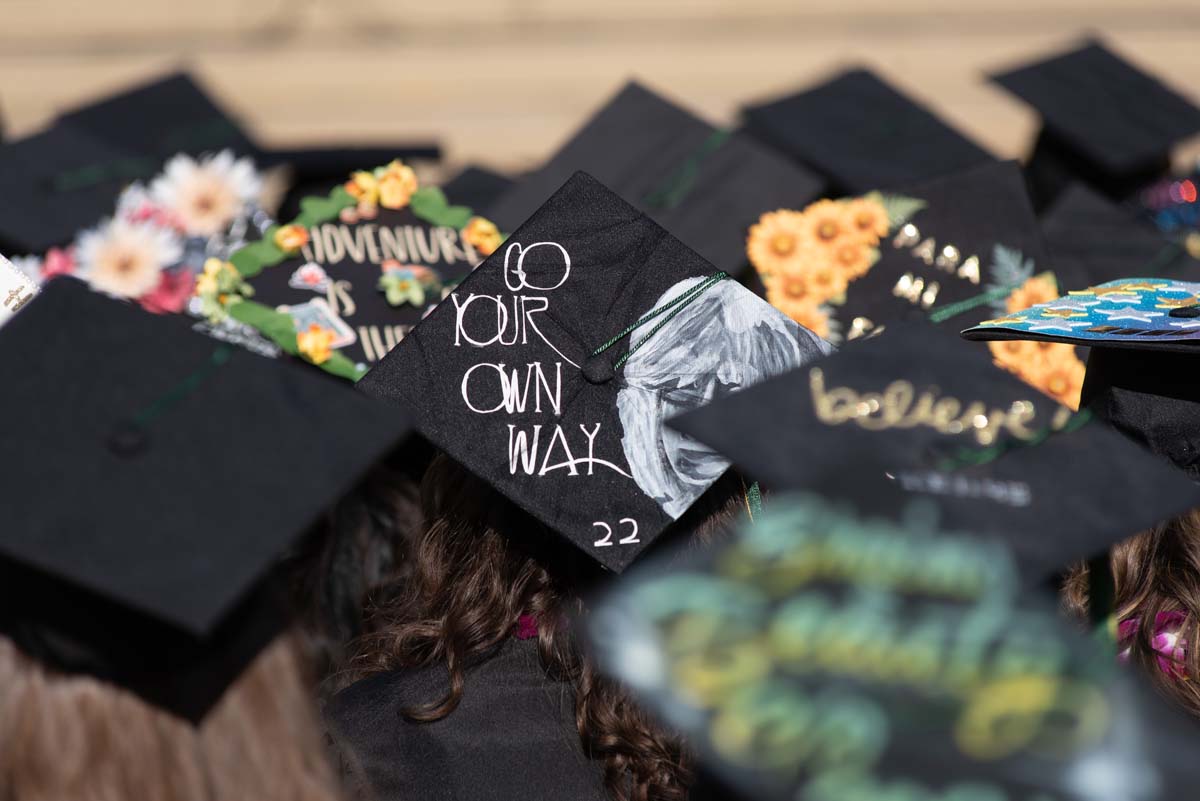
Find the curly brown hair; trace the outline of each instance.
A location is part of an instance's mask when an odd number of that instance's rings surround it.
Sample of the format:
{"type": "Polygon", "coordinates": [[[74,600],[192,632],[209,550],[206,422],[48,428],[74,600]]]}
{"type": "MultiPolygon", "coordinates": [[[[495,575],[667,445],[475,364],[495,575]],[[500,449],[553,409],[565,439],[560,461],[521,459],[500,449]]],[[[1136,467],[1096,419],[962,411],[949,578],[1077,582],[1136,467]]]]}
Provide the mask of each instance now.
{"type": "MultiPolygon", "coordinates": [[[[680,738],[657,727],[619,684],[599,674],[572,634],[579,626],[571,622],[587,612],[580,599],[608,576],[592,560],[499,495],[483,481],[442,453],[431,462],[420,487],[425,526],[410,555],[409,575],[380,587],[374,596],[366,635],[359,640],[344,683],[383,671],[442,663],[449,670],[449,690],[441,702],[405,711],[413,721],[435,721],[450,715],[462,699],[466,671],[512,635],[521,615],[536,615],[541,663],[550,678],[571,683],[575,689],[575,721],[585,754],[602,761],[607,790],[618,801],[677,801],[686,798],[692,776],[688,754],[680,738]]],[[[744,490],[740,477],[731,472],[718,482],[651,547],[656,550],[671,540],[705,541],[725,531],[745,509],[744,490]]]]}
{"type": "MultiPolygon", "coordinates": [[[[1129,649],[1130,661],[1143,671],[1162,694],[1177,702],[1194,715],[1200,716],[1200,602],[1200,509],[1158,525],[1115,546],[1110,555],[1116,621],[1137,620],[1138,628],[1134,635],[1120,643],[1120,647],[1129,649]],[[1182,612],[1184,616],[1179,637],[1188,643],[1182,668],[1189,680],[1182,680],[1163,670],[1158,663],[1159,654],[1153,647],[1156,618],[1162,612],[1182,612]]],[[[1088,564],[1078,564],[1069,571],[1063,586],[1063,604],[1068,613],[1082,619],[1090,612],[1089,586],[1092,581],[1088,564]]]]}

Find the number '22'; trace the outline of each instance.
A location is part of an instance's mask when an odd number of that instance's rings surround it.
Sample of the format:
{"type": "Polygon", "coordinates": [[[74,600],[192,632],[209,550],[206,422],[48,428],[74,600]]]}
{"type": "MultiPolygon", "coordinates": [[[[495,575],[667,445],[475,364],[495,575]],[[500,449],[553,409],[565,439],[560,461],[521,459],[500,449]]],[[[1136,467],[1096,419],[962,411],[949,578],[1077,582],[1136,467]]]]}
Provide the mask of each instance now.
{"type": "Polygon", "coordinates": [[[619,521],[619,524],[629,524],[631,530],[629,534],[615,543],[611,540],[614,533],[612,528],[609,524],[602,522],[597,522],[593,523],[593,528],[603,528],[606,534],[601,538],[593,543],[594,547],[604,547],[611,546],[615,544],[624,545],[640,543],[638,536],[638,525],[635,519],[629,518],[624,518],[619,521]]]}

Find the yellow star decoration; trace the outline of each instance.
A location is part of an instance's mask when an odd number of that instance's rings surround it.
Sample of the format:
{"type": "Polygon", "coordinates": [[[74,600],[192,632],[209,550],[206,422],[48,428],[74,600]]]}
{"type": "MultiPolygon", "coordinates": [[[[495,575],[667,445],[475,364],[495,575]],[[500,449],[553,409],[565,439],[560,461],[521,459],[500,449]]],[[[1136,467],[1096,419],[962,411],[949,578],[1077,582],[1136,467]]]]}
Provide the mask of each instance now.
{"type": "Polygon", "coordinates": [[[1180,298],[1161,297],[1156,298],[1157,303],[1154,308],[1163,309],[1173,309],[1196,305],[1200,300],[1197,296],[1191,295],[1187,295],[1180,298]]]}
{"type": "Polygon", "coordinates": [[[1067,319],[1089,316],[1084,312],[1072,309],[1042,309],[1039,310],[1044,318],[1067,319]]]}
{"type": "Polygon", "coordinates": [[[1137,281],[1130,281],[1106,287],[1106,293],[1116,291],[1138,291],[1140,290],[1151,291],[1168,286],[1167,282],[1137,281]]]}
{"type": "Polygon", "coordinates": [[[1026,322],[1027,320],[1024,316],[1012,315],[1008,315],[1003,317],[981,322],[979,325],[1002,325],[1026,322]]]}

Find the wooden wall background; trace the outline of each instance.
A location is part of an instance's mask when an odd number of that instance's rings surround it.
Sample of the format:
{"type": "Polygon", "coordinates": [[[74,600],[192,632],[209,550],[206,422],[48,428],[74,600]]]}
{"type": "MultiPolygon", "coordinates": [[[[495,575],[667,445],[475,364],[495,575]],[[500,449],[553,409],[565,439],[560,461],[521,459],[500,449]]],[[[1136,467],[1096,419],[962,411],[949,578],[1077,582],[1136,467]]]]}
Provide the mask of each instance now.
{"type": "MultiPolygon", "coordinates": [[[[203,0],[0,0],[0,105],[12,134],[33,132],[57,110],[181,65],[187,66],[266,143],[384,142],[436,136],[454,161],[478,160],[505,170],[538,162],[627,77],[636,76],[718,122],[730,119],[740,104],[813,81],[839,67],[860,62],[880,70],[901,88],[932,104],[940,113],[1001,155],[1022,154],[1036,123],[1023,107],[983,81],[983,73],[1065,46],[1088,32],[1101,33],[1123,55],[1157,72],[1192,97],[1200,97],[1200,2],[1187,0],[601,0],[203,0]]],[[[1182,156],[1200,153],[1193,142],[1182,156]]]]}

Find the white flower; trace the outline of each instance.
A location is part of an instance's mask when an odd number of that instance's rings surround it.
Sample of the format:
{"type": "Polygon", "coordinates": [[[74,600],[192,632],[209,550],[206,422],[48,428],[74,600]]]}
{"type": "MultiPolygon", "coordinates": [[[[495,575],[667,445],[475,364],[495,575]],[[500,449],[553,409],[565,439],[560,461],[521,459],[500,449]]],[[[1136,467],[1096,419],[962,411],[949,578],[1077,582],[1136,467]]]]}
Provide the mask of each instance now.
{"type": "Polygon", "coordinates": [[[78,240],[76,255],[80,275],[98,290],[121,297],[138,298],[153,290],[159,285],[162,270],[179,262],[183,254],[182,242],[172,230],[149,223],[116,219],[102,224],[97,228],[82,233],[78,240]]]}
{"type": "Polygon", "coordinates": [[[24,256],[15,256],[11,257],[10,262],[16,269],[32,281],[39,284],[43,281],[41,271],[42,265],[42,261],[40,257],[32,255],[26,255],[24,256]]]}
{"type": "Polygon", "coordinates": [[[249,158],[235,159],[231,151],[225,150],[198,161],[186,155],[177,155],[168,161],[162,174],[151,183],[150,194],[154,201],[175,215],[188,235],[208,237],[223,231],[260,194],[262,182],[249,158]]]}

